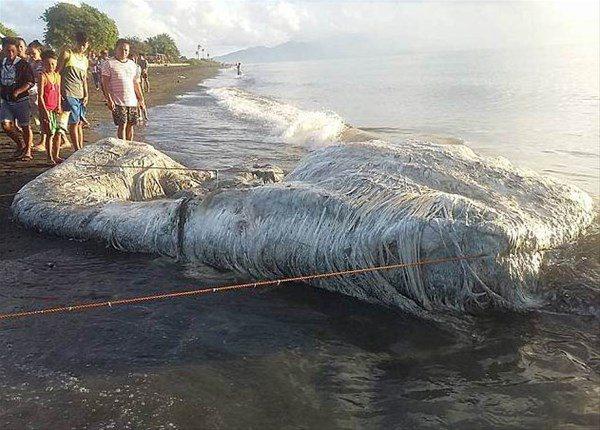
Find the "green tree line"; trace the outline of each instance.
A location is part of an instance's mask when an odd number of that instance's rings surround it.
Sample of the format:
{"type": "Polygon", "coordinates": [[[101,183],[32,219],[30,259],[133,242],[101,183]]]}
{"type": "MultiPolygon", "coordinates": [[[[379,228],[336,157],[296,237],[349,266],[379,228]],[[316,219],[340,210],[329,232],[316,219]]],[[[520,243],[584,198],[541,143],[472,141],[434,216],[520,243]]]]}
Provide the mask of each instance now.
{"type": "MultiPolygon", "coordinates": [[[[97,9],[84,3],[79,6],[67,3],[58,3],[45,10],[41,17],[45,23],[44,42],[56,49],[62,49],[73,44],[73,36],[79,31],[86,32],[89,38],[91,50],[98,51],[104,49],[112,50],[119,36],[118,29],[113,19],[97,9]]],[[[168,34],[164,33],[143,40],[134,36],[125,39],[130,40],[133,53],[158,54],[163,54],[171,61],[180,59],[180,52],[174,40],[168,34]]]]}
{"type": "Polygon", "coordinates": [[[2,23],[0,21],[0,33],[5,36],[9,37],[13,37],[17,36],[17,33],[13,30],[7,27],[2,23]]]}

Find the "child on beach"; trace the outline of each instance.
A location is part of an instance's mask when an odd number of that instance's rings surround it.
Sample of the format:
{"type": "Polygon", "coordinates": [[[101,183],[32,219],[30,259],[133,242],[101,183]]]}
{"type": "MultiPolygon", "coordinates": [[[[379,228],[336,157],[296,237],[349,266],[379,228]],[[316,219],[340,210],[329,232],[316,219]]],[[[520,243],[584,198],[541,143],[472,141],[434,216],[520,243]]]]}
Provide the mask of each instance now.
{"type": "MultiPolygon", "coordinates": [[[[40,126],[40,119],[38,113],[39,112],[38,105],[38,95],[39,81],[41,74],[43,71],[43,62],[41,57],[41,53],[43,46],[38,40],[34,40],[29,44],[26,52],[27,54],[29,63],[34,73],[36,84],[29,91],[29,99],[32,119],[36,126],[40,126]]],[[[42,127],[40,127],[40,142],[32,149],[37,150],[44,150],[46,142],[46,135],[42,127]]]]}
{"type": "Polygon", "coordinates": [[[62,138],[64,132],[61,128],[59,120],[61,112],[61,96],[60,91],[61,85],[61,78],[60,74],[56,72],[57,62],[57,55],[52,51],[45,51],[42,56],[43,62],[43,71],[40,77],[38,93],[38,102],[41,121],[44,132],[47,136],[46,143],[46,150],[48,161],[52,164],[57,164],[63,161],[59,156],[60,149],[62,138]]]}
{"type": "Polygon", "coordinates": [[[141,71],[139,66],[128,58],[130,47],[129,42],[124,39],[119,39],[116,44],[115,51],[115,58],[104,62],[101,72],[102,78],[102,88],[108,108],[112,112],[114,123],[117,127],[117,138],[125,140],[133,140],[133,126],[138,123],[140,108],[145,110],[145,103],[140,84],[141,71]]]}
{"type": "Polygon", "coordinates": [[[32,160],[31,150],[33,137],[30,125],[30,109],[28,91],[35,83],[34,73],[27,61],[18,56],[18,41],[10,38],[5,45],[6,57],[2,59],[0,70],[0,120],[2,124],[2,128],[6,133],[18,146],[13,159],[23,161],[32,160]]]}

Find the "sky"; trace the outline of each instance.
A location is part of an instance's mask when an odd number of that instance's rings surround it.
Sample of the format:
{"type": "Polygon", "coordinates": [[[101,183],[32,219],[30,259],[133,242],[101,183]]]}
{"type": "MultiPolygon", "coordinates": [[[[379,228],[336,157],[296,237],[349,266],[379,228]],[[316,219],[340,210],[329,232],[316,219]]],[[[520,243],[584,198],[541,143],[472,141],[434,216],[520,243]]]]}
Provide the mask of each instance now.
{"type": "MultiPolygon", "coordinates": [[[[112,17],[117,24],[121,36],[136,36],[144,38],[163,32],[171,33],[184,55],[193,56],[199,43],[215,56],[252,46],[272,46],[289,41],[326,41],[332,39],[364,37],[390,47],[393,51],[429,49],[466,49],[541,46],[559,44],[575,44],[598,45],[599,31],[599,8],[597,0],[539,1],[337,1],[307,1],[143,0],[87,0],[86,2],[112,17]]],[[[56,0],[0,0],[0,21],[17,31],[27,40],[43,39],[44,23],[38,18],[46,8],[56,3],[56,0]]],[[[68,0],[69,3],[80,4],[75,0],[68,0]]]]}

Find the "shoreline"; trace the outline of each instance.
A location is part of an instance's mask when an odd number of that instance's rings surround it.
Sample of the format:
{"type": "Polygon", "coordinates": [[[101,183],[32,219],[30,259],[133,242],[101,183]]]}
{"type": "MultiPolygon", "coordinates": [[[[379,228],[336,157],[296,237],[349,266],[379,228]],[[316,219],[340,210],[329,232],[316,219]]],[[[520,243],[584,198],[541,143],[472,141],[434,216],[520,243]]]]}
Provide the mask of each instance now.
{"type": "MultiPolygon", "coordinates": [[[[14,143],[2,132],[0,136],[0,197],[0,215],[0,242],[6,245],[0,249],[0,258],[3,263],[1,269],[6,275],[18,277],[18,273],[9,274],[11,265],[6,260],[11,258],[15,255],[28,256],[27,250],[32,252],[48,246],[52,247],[56,239],[51,237],[44,237],[34,232],[29,232],[13,222],[10,207],[13,197],[4,195],[15,193],[30,181],[52,167],[47,164],[45,152],[34,151],[34,160],[26,162],[12,162],[6,161],[12,154],[14,150],[14,143]],[[37,242],[35,246],[32,242],[37,242]]],[[[219,67],[218,63],[211,63],[206,65],[196,66],[180,66],[154,67],[150,69],[150,78],[151,92],[145,95],[148,108],[165,105],[175,101],[179,95],[192,91],[204,80],[214,77],[218,73],[219,67]]],[[[112,134],[102,136],[98,130],[98,125],[105,122],[112,121],[111,114],[104,104],[101,91],[96,91],[91,82],[87,117],[91,127],[84,129],[84,136],[85,144],[90,144],[104,137],[115,136],[112,134]]],[[[70,148],[63,148],[60,154],[67,157],[73,152],[70,148]]],[[[39,134],[34,133],[34,146],[39,138],[39,134]]]]}

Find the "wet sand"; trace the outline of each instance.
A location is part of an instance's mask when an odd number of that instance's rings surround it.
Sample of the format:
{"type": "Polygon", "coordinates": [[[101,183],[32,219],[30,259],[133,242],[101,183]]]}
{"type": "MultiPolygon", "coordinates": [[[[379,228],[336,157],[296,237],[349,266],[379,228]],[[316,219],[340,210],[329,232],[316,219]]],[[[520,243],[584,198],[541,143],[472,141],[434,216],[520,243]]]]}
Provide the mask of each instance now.
{"type": "MultiPolygon", "coordinates": [[[[594,345],[598,345],[598,233],[580,246],[541,281],[555,296],[547,312],[499,313],[467,318],[458,331],[305,285],[179,299],[10,321],[0,323],[0,429],[126,429],[333,428],[598,428],[598,353],[594,345]]],[[[230,284],[242,281],[232,273],[223,273],[197,264],[189,265],[150,255],[122,253],[101,244],[57,238],[27,230],[10,221],[10,198],[0,200],[0,280],[1,312],[121,298],[230,284]]],[[[11,166],[13,173],[2,176],[3,192],[13,192],[45,168],[11,166]]],[[[109,120],[108,111],[98,110],[99,118],[89,117],[94,121],[109,120]]],[[[180,85],[165,101],[184,88],[180,85]]]]}
{"type": "MultiPolygon", "coordinates": [[[[121,254],[100,244],[79,242],[45,235],[24,228],[12,220],[10,209],[13,196],[23,185],[50,168],[47,164],[45,152],[35,152],[33,162],[7,162],[14,150],[13,142],[2,133],[0,139],[0,292],[1,301],[0,313],[60,305],[76,301],[88,301],[120,295],[142,294],[164,289],[163,266],[159,259],[157,263],[146,255],[121,254]]],[[[76,379],[71,372],[96,373],[92,369],[102,365],[98,355],[90,351],[84,352],[76,338],[82,335],[90,340],[103,331],[102,324],[93,322],[98,315],[78,316],[72,319],[74,315],[52,320],[7,321],[0,324],[0,360],[3,364],[0,374],[0,428],[92,428],[110,426],[117,421],[117,428],[130,428],[130,418],[121,420],[112,405],[91,405],[83,390],[68,388],[76,379]],[[74,356],[78,357],[84,362],[73,363],[74,356]],[[40,407],[46,411],[39,416],[36,412],[40,407]],[[75,327],[86,327],[82,332],[75,327]]],[[[201,80],[214,76],[218,70],[217,63],[200,67],[163,67],[150,69],[151,91],[146,97],[148,106],[162,105],[175,100],[177,95],[193,90],[201,80]]],[[[104,105],[101,93],[92,88],[88,111],[91,128],[85,130],[85,142],[89,143],[103,137],[95,129],[99,123],[111,120],[110,113],[104,105]]],[[[123,330],[120,345],[126,345],[135,335],[131,330],[123,330]]],[[[100,337],[109,350],[116,337],[104,332],[100,337]]],[[[113,372],[118,366],[113,363],[102,371],[113,372]]],[[[173,284],[181,288],[183,281],[178,281],[173,273],[173,284]]],[[[71,150],[63,150],[60,155],[65,157],[71,154],[71,150]]],[[[120,376],[114,384],[117,388],[123,380],[120,376]]],[[[40,138],[36,133],[33,140],[40,138]]]]}
{"type": "MultiPolygon", "coordinates": [[[[33,235],[11,221],[10,205],[13,197],[4,195],[15,193],[28,182],[51,167],[47,162],[45,152],[34,151],[34,161],[22,162],[7,161],[15,150],[14,143],[4,133],[0,133],[0,197],[0,244],[0,264],[5,272],[9,259],[43,249],[47,240],[43,236],[33,235]]],[[[179,95],[194,89],[201,80],[214,76],[218,70],[218,64],[210,62],[203,66],[181,66],[151,67],[149,73],[151,92],[145,96],[148,107],[163,105],[172,102],[179,95]]],[[[85,142],[90,143],[107,136],[101,135],[96,129],[99,123],[113,121],[110,112],[105,106],[101,92],[96,90],[90,82],[90,98],[87,117],[91,124],[90,128],[85,129],[84,134],[85,142]]],[[[60,150],[63,158],[67,157],[73,152],[70,148],[60,150]]],[[[39,139],[39,134],[35,133],[34,138],[34,145],[39,139]]]]}

